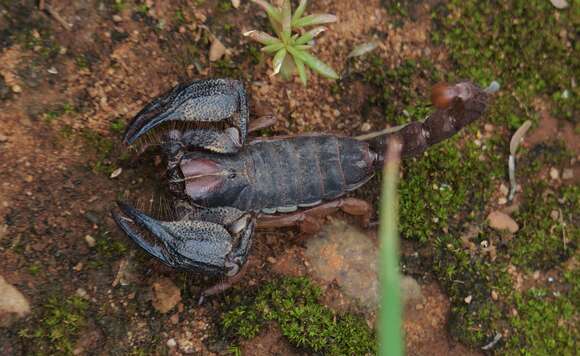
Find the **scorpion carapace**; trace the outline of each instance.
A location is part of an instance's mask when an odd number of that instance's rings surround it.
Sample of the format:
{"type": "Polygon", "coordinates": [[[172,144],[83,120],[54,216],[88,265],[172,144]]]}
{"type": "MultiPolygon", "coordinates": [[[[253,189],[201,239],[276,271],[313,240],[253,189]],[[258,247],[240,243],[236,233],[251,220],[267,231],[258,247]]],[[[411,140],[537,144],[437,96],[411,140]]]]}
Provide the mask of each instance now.
{"type": "MultiPolygon", "coordinates": [[[[425,121],[412,122],[393,131],[378,134],[366,140],[330,134],[314,133],[247,140],[248,133],[265,126],[263,118],[249,124],[249,106],[243,85],[239,81],[227,79],[193,81],[186,85],[180,85],[151,102],[131,121],[123,141],[130,144],[164,122],[180,121],[192,124],[188,129],[167,131],[162,140],[162,149],[167,158],[167,173],[170,189],[175,197],[176,222],[158,221],[124,203],[118,203],[122,214],[114,212],[113,216],[125,233],[150,254],[172,267],[231,277],[236,276],[246,262],[255,226],[263,228],[296,225],[304,232],[314,232],[320,227],[317,218],[339,209],[368,220],[372,209],[366,201],[343,196],[369,181],[383,162],[383,152],[387,141],[395,137],[401,142],[403,156],[418,155],[432,145],[451,136],[484,114],[490,94],[467,81],[453,85],[437,84],[431,96],[436,109],[425,121]],[[149,243],[144,234],[153,235],[159,243],[149,243]]],[[[227,282],[206,291],[206,295],[221,291],[229,286],[227,282]]]]}

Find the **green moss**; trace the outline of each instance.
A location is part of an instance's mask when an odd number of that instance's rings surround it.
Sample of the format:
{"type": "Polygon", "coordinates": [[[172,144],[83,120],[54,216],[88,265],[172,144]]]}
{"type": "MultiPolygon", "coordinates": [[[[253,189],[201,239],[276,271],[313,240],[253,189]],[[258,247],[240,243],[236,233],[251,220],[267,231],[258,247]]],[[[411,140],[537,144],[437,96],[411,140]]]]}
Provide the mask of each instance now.
{"type": "Polygon", "coordinates": [[[116,134],[122,134],[124,131],[126,126],[126,122],[124,120],[120,119],[116,119],[111,122],[110,127],[111,132],[115,133],[116,134]]]}
{"type": "Polygon", "coordinates": [[[95,248],[97,252],[101,257],[112,258],[118,258],[123,256],[127,252],[128,248],[124,242],[120,240],[113,239],[108,231],[101,231],[95,239],[96,243],[95,248]]]}
{"type": "Polygon", "coordinates": [[[63,102],[65,103],[60,103],[55,105],[52,109],[48,110],[42,114],[42,118],[44,121],[49,123],[55,120],[64,115],[71,114],[78,112],[78,110],[73,104],[68,102],[63,102]]]}
{"type": "Polygon", "coordinates": [[[580,226],[578,222],[577,212],[580,211],[580,188],[576,186],[566,186],[554,191],[543,182],[538,182],[527,188],[523,208],[513,216],[516,220],[521,222],[522,227],[515,238],[511,241],[509,245],[514,265],[531,270],[552,268],[568,258],[576,251],[580,234],[580,226]]]}
{"type": "Polygon", "coordinates": [[[273,321],[277,322],[283,334],[293,345],[329,355],[336,355],[367,354],[376,352],[376,343],[374,334],[367,326],[363,320],[351,315],[336,315],[328,308],[318,302],[321,293],[320,289],[304,278],[282,278],[269,283],[261,287],[256,293],[241,300],[230,300],[225,304],[234,306],[222,315],[222,325],[226,331],[238,337],[249,338],[256,337],[266,322],[273,321]]]}
{"type": "Polygon", "coordinates": [[[461,213],[468,218],[473,218],[477,208],[484,205],[490,194],[493,186],[492,182],[503,174],[501,160],[489,150],[484,150],[471,141],[466,141],[462,148],[458,143],[462,137],[458,136],[432,148],[421,157],[405,162],[404,175],[400,185],[400,230],[402,235],[407,238],[413,238],[423,241],[431,240],[438,236],[445,230],[452,228],[459,220],[457,215],[461,213]],[[480,156],[486,157],[485,161],[480,161],[480,156]]]}
{"type": "Polygon", "coordinates": [[[60,296],[54,296],[48,297],[48,301],[41,307],[42,313],[37,328],[33,329],[29,328],[24,328],[19,331],[19,336],[31,339],[33,343],[30,345],[36,354],[63,354],[72,355],[75,341],[80,331],[86,324],[85,314],[88,307],[88,302],[78,296],[74,296],[64,299],[60,296]]]}
{"type": "Polygon", "coordinates": [[[555,114],[562,118],[577,119],[580,106],[580,88],[572,85],[571,80],[580,69],[580,56],[577,55],[573,37],[580,18],[578,11],[573,6],[565,11],[557,10],[549,2],[541,0],[518,0],[493,3],[475,0],[452,0],[434,13],[437,31],[432,32],[434,41],[447,47],[451,58],[456,65],[458,77],[467,77],[482,83],[487,83],[494,79],[503,84],[503,92],[498,99],[499,103],[492,112],[492,116],[497,123],[503,123],[511,115],[510,124],[516,126],[526,119],[533,118],[531,103],[534,98],[541,95],[551,98],[555,114]],[[514,121],[513,117],[520,117],[519,123],[514,121]]]}
{"type": "Polygon", "coordinates": [[[549,291],[541,289],[532,289],[524,293],[515,293],[514,306],[518,314],[509,318],[513,330],[507,342],[508,353],[516,355],[575,355],[577,348],[576,344],[578,335],[577,324],[577,310],[571,299],[551,295],[549,291]]]}
{"type": "Polygon", "coordinates": [[[424,119],[431,110],[430,107],[428,91],[424,88],[419,88],[417,83],[422,82],[427,83],[427,88],[436,82],[441,80],[441,76],[430,61],[424,60],[419,61],[407,60],[394,69],[390,69],[383,59],[376,55],[371,55],[366,59],[361,61],[356,73],[361,73],[363,81],[374,87],[375,91],[368,99],[367,106],[363,110],[362,115],[366,117],[367,111],[370,107],[379,107],[383,113],[388,123],[393,124],[401,124],[413,120],[424,119]]]}
{"type": "Polygon", "coordinates": [[[94,172],[97,173],[108,175],[114,170],[110,157],[114,147],[113,142],[110,138],[104,136],[90,129],[83,129],[81,132],[81,136],[85,142],[85,146],[88,151],[93,153],[97,158],[92,162],[91,167],[94,172]]]}

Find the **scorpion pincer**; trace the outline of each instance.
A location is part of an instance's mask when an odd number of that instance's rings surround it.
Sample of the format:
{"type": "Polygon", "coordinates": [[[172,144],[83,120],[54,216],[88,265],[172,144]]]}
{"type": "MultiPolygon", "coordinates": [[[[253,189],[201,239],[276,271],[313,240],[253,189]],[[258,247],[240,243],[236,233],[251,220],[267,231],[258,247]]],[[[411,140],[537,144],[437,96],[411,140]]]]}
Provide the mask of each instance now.
{"type": "Polygon", "coordinates": [[[321,226],[316,218],[338,210],[360,216],[367,222],[372,211],[369,202],[344,196],[368,182],[382,165],[384,146],[395,137],[402,143],[402,156],[417,156],[430,146],[448,138],[485,113],[492,89],[483,90],[467,80],[453,85],[439,84],[433,88],[431,100],[437,109],[423,121],[412,122],[397,129],[377,133],[366,138],[356,138],[324,133],[315,133],[248,139],[248,134],[271,123],[270,118],[260,118],[249,124],[249,103],[242,82],[230,79],[195,80],[178,86],[149,103],[130,123],[124,136],[124,143],[130,144],[157,127],[169,122],[191,123],[183,130],[171,129],[162,136],[162,150],[167,159],[167,176],[170,189],[174,196],[176,221],[159,221],[122,202],[117,203],[121,212],[112,212],[119,227],[139,246],[153,256],[171,267],[210,274],[229,278],[204,292],[202,297],[223,291],[235,281],[247,260],[255,228],[279,227],[296,225],[304,232],[316,232],[321,226]],[[157,240],[150,243],[146,235],[157,240]]]}

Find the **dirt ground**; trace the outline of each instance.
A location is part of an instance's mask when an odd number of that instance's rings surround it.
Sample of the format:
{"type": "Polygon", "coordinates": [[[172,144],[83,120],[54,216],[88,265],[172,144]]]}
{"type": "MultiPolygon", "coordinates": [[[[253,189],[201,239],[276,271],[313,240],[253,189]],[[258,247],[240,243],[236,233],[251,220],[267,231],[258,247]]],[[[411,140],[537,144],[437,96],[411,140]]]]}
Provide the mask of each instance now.
{"type": "MultiPolygon", "coordinates": [[[[37,1],[0,1],[0,91],[0,275],[28,299],[32,313],[0,330],[0,355],[21,355],[52,350],[36,347],[30,334],[46,328],[58,307],[50,307],[50,300],[56,296],[63,302],[76,296],[85,301],[82,325],[66,337],[43,338],[72,344],[64,347],[76,354],[228,354],[230,345],[216,338],[222,296],[197,307],[196,295],[214,281],[202,276],[173,271],[140,252],[117,228],[109,213],[118,199],[128,200],[145,209],[164,210],[157,179],[162,173],[160,153],[152,149],[141,156],[123,146],[119,140],[125,124],[151,99],[178,83],[186,80],[222,76],[242,76],[251,97],[253,114],[274,113],[279,119],[268,135],[328,130],[352,135],[385,127],[379,113],[363,114],[362,104],[371,88],[354,79],[347,94],[337,94],[332,81],[313,76],[306,89],[296,80],[286,82],[271,73],[270,58],[251,55],[257,47],[240,34],[268,23],[253,4],[242,0],[239,9],[230,8],[229,1],[206,0],[138,1],[49,1],[53,14],[39,10],[37,1]],[[224,59],[210,63],[208,53],[213,36],[219,38],[227,49],[224,59]],[[175,300],[169,311],[161,314],[156,285],[175,300]],[[118,178],[109,177],[118,167],[123,169],[118,178]]],[[[430,58],[440,69],[448,65],[445,50],[432,46],[429,40],[430,21],[428,1],[414,8],[414,21],[395,28],[390,21],[391,15],[381,1],[322,0],[311,3],[310,12],[333,12],[341,20],[316,43],[316,54],[340,72],[347,68],[344,59],[354,46],[378,35],[384,38],[376,52],[393,68],[406,59],[430,58]]],[[[481,353],[457,342],[447,332],[450,302],[429,271],[421,271],[422,302],[408,303],[405,316],[406,350],[411,355],[461,355],[481,353]]],[[[293,228],[257,233],[243,285],[251,289],[279,275],[308,275],[304,256],[305,242],[293,228]]],[[[308,354],[288,343],[274,323],[254,339],[241,342],[239,350],[245,355],[275,355],[308,354]]],[[[532,139],[541,140],[542,135],[564,135],[577,151],[578,135],[545,120],[545,134],[537,130],[532,139]]],[[[405,241],[402,252],[413,255],[416,244],[405,241]]],[[[373,196],[377,189],[375,180],[364,196],[373,196]]],[[[339,293],[324,285],[327,296],[339,293]]],[[[240,288],[231,293],[244,293],[240,288]]]]}

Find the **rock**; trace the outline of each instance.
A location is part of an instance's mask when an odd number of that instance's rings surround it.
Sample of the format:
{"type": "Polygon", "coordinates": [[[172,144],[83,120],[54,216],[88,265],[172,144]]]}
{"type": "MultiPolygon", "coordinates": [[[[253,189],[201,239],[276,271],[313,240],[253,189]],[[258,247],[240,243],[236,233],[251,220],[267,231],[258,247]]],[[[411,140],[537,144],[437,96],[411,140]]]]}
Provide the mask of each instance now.
{"type": "Polygon", "coordinates": [[[122,168],[120,167],[116,169],[110,174],[110,178],[113,179],[119,177],[122,172],[122,168]]]}
{"type": "Polygon", "coordinates": [[[169,348],[175,348],[177,345],[176,339],[172,338],[168,340],[166,344],[169,348]]]}
{"type": "Polygon", "coordinates": [[[558,180],[560,176],[559,170],[553,167],[552,167],[549,172],[551,179],[556,180],[558,180]]]}
{"type": "Polygon", "coordinates": [[[159,279],[152,284],[152,287],[154,295],[152,303],[155,309],[161,313],[166,313],[175,307],[181,300],[181,294],[180,289],[175,286],[171,279],[163,277],[159,279]]]}
{"type": "Polygon", "coordinates": [[[378,250],[369,237],[357,229],[341,221],[335,221],[331,224],[327,225],[319,235],[308,240],[305,255],[314,276],[327,283],[336,281],[344,295],[356,304],[363,305],[370,309],[376,309],[379,299],[378,295],[379,289],[377,276],[378,268],[377,264],[378,250]]]}
{"type": "Polygon", "coordinates": [[[90,235],[85,235],[85,237],[84,238],[88,246],[92,248],[93,247],[96,245],[96,241],[95,238],[90,235]]]}
{"type": "MultiPolygon", "coordinates": [[[[563,170],[562,177],[563,180],[569,180],[574,178],[574,171],[572,170],[573,169],[567,168],[563,170]]],[[[0,138],[0,142],[2,142],[1,140],[0,138]]]]}
{"type": "Polygon", "coordinates": [[[16,320],[25,316],[30,313],[30,306],[28,301],[24,295],[13,286],[6,282],[4,278],[0,275],[0,327],[8,327],[16,320]]]}
{"type": "Polygon", "coordinates": [[[412,303],[417,304],[422,303],[424,298],[422,293],[421,288],[417,281],[413,278],[409,276],[402,276],[400,281],[401,291],[401,296],[403,303],[407,304],[412,303]]]}
{"type": "Polygon", "coordinates": [[[487,218],[489,226],[493,229],[498,231],[505,230],[509,231],[511,233],[516,233],[519,229],[518,224],[508,215],[502,212],[498,211],[494,211],[489,214],[487,218]]]}
{"type": "Polygon", "coordinates": [[[22,88],[17,84],[16,84],[11,87],[11,88],[14,93],[20,93],[22,92],[22,88]]]}
{"type": "Polygon", "coordinates": [[[117,23],[122,22],[123,20],[123,18],[119,15],[114,15],[113,17],[113,21],[117,23]]]}
{"type": "Polygon", "coordinates": [[[99,225],[100,223],[100,219],[96,212],[91,211],[87,211],[84,215],[86,219],[90,222],[95,225],[99,225]]]}
{"type": "Polygon", "coordinates": [[[558,9],[564,9],[568,8],[569,5],[567,1],[565,0],[550,0],[550,1],[554,7],[555,7],[558,9]]]}
{"type": "Polygon", "coordinates": [[[225,54],[227,49],[226,48],[218,38],[214,37],[214,38],[210,47],[209,54],[209,60],[213,62],[218,60],[222,58],[225,54]]]}
{"type": "Polygon", "coordinates": [[[467,296],[464,300],[464,301],[466,304],[470,304],[473,298],[472,295],[467,296]]]}

